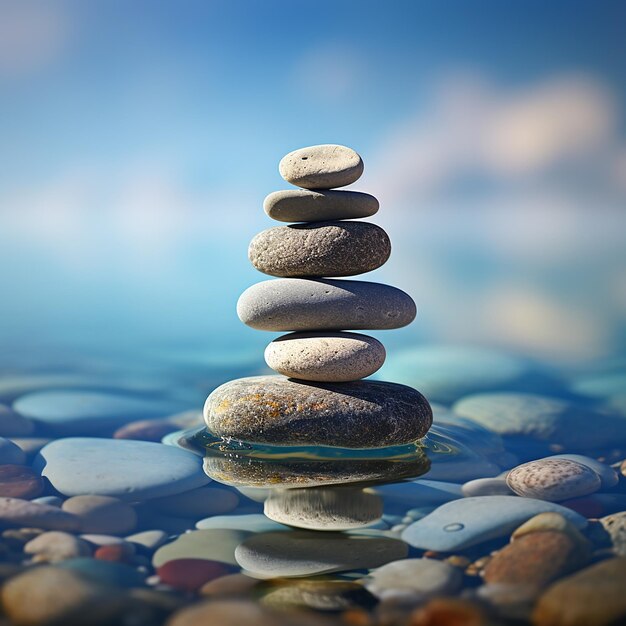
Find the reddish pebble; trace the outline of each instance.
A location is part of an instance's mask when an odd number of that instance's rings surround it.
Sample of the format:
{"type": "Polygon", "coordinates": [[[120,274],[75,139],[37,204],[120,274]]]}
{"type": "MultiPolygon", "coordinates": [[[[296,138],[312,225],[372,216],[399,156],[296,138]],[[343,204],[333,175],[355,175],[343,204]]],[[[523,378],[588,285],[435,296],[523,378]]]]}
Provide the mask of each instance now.
{"type": "Polygon", "coordinates": [[[23,499],[30,499],[38,496],[44,491],[44,484],[41,476],[28,467],[19,465],[10,465],[0,465],[0,497],[7,497],[23,499]]]}
{"type": "Polygon", "coordinates": [[[162,582],[177,589],[191,592],[196,591],[206,583],[214,579],[225,575],[234,571],[223,563],[202,559],[176,559],[167,562],[157,569],[157,574],[162,582]]]}
{"type": "Polygon", "coordinates": [[[156,420],[142,420],[129,423],[121,427],[114,433],[113,437],[117,439],[142,440],[143,441],[160,442],[164,436],[179,429],[177,425],[164,420],[154,419],[156,420]]]}
{"type": "Polygon", "coordinates": [[[131,547],[123,543],[118,544],[112,544],[101,546],[94,552],[94,558],[101,560],[117,562],[127,562],[133,557],[133,551],[131,547]]]}

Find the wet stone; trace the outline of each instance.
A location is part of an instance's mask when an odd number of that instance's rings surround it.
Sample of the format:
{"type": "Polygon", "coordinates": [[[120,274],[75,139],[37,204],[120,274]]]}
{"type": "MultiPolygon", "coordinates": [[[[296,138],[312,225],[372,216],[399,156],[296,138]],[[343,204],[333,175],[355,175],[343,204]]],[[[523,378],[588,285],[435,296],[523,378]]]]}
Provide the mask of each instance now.
{"type": "Polygon", "coordinates": [[[345,382],[354,381],[369,376],[378,370],[384,362],[386,354],[383,344],[374,338],[363,334],[342,332],[327,333],[294,333],[282,336],[270,343],[265,350],[265,359],[268,366],[284,376],[310,381],[327,382],[345,382]]]}
{"type": "Polygon", "coordinates": [[[283,524],[305,529],[332,531],[348,530],[365,526],[379,519],[383,512],[383,503],[381,497],[372,491],[355,488],[344,487],[326,488],[321,487],[310,489],[273,490],[264,504],[264,513],[270,519],[283,524]]]}
{"type": "Polygon", "coordinates": [[[416,548],[446,552],[461,550],[495,538],[507,536],[516,528],[529,519],[542,512],[557,512],[570,521],[578,528],[584,528],[587,524],[587,520],[571,510],[550,502],[527,498],[497,496],[481,496],[456,500],[441,506],[432,513],[410,525],[402,534],[402,539],[416,548]]]}
{"type": "Polygon", "coordinates": [[[231,381],[214,390],[206,401],[204,412],[206,424],[214,435],[242,440],[281,444],[303,444],[337,446],[352,448],[381,447],[413,442],[423,436],[431,426],[432,416],[427,400],[417,391],[404,385],[374,381],[360,381],[348,383],[310,383],[298,382],[275,376],[260,376],[231,381]]]}
{"type": "Polygon", "coordinates": [[[366,222],[354,221],[330,221],[324,222],[275,227],[262,231],[253,238],[249,246],[248,253],[249,260],[256,269],[268,275],[280,277],[338,277],[362,274],[380,268],[388,259],[391,252],[391,243],[385,231],[377,225],[366,222]]]}
{"type": "Polygon", "coordinates": [[[124,534],[133,530],[137,523],[137,516],[134,508],[119,499],[107,496],[91,495],[70,497],[62,505],[62,510],[75,514],[80,520],[81,532],[85,533],[106,534],[124,534]]]}
{"type": "Polygon", "coordinates": [[[598,490],[601,485],[601,480],[597,473],[585,465],[566,459],[545,458],[523,464],[511,470],[508,474],[506,480],[508,486],[518,495],[530,498],[553,501],[560,501],[590,494],[598,490]]]}
{"type": "Polygon", "coordinates": [[[15,498],[0,498],[0,527],[31,527],[49,530],[75,531],[79,529],[80,520],[77,516],[62,510],[57,507],[34,503],[29,501],[15,498]]]}
{"type": "Polygon", "coordinates": [[[63,568],[77,573],[82,577],[95,583],[123,588],[127,588],[143,586],[146,578],[145,574],[131,566],[125,564],[105,561],[89,558],[77,558],[66,560],[58,564],[58,568],[63,568]]]}
{"type": "Polygon", "coordinates": [[[0,465],[22,465],[26,463],[26,455],[22,449],[11,440],[0,437],[0,465]]]}
{"type": "Polygon", "coordinates": [[[410,592],[425,597],[437,595],[451,595],[459,591],[462,585],[463,575],[461,570],[445,562],[432,559],[422,558],[418,559],[405,559],[386,564],[370,573],[367,580],[366,586],[373,594],[380,598],[384,598],[398,592],[410,592]]]}
{"type": "Polygon", "coordinates": [[[299,187],[309,189],[329,189],[346,186],[355,182],[359,179],[363,171],[363,162],[360,156],[353,150],[344,146],[332,144],[322,144],[299,149],[291,152],[281,159],[279,166],[280,175],[288,182],[299,187]]]}
{"type": "Polygon", "coordinates": [[[43,562],[54,563],[60,562],[69,559],[81,557],[90,557],[93,551],[87,542],[68,533],[57,531],[49,531],[41,534],[24,545],[24,552],[32,556],[33,562],[39,563],[43,562]]]}
{"type": "Polygon", "coordinates": [[[21,437],[30,435],[34,430],[34,426],[32,422],[23,416],[17,413],[7,406],[0,403],[0,437],[21,437]]]}
{"type": "Polygon", "coordinates": [[[166,496],[186,491],[206,484],[209,480],[202,470],[202,459],[188,451],[151,442],[92,438],[66,438],[54,441],[42,449],[34,464],[35,469],[41,468],[43,474],[57,491],[67,496],[88,495],[111,496],[127,501],[135,501],[166,496]]]}
{"type": "Polygon", "coordinates": [[[311,190],[293,189],[272,192],[265,198],[263,206],[266,213],[270,218],[282,222],[313,222],[362,218],[374,215],[379,210],[379,201],[373,196],[366,193],[351,191],[311,190]]]}
{"type": "Polygon", "coordinates": [[[163,513],[169,513],[181,517],[194,518],[198,519],[212,515],[218,515],[230,512],[236,508],[239,501],[237,494],[230,489],[208,486],[153,500],[148,503],[149,507],[163,513]]]}
{"type": "Polygon", "coordinates": [[[462,488],[463,495],[467,497],[471,497],[487,495],[514,495],[514,493],[508,485],[507,485],[505,477],[495,477],[491,478],[486,478],[476,479],[466,482],[462,488]]]}
{"type": "Polygon", "coordinates": [[[626,557],[626,511],[621,512],[606,516],[600,519],[602,526],[608,534],[610,538],[614,553],[620,556],[626,557]]]}
{"type": "Polygon", "coordinates": [[[19,465],[0,465],[0,497],[9,497],[29,500],[38,496],[44,491],[44,485],[42,479],[36,472],[27,467],[19,465]]]}
{"type": "Polygon", "coordinates": [[[532,621],[535,626],[605,626],[622,623],[626,616],[626,558],[619,557],[606,560],[586,568],[552,585],[539,599],[533,611],[532,621]]]}
{"type": "Polygon", "coordinates": [[[208,582],[219,577],[231,572],[232,569],[219,562],[202,559],[185,558],[181,559],[170,560],[157,568],[157,573],[162,583],[183,591],[194,592],[208,582]]]}
{"type": "Polygon", "coordinates": [[[303,531],[264,533],[253,535],[238,546],[235,551],[236,562],[250,575],[257,578],[287,577],[313,575],[367,568],[373,568],[407,556],[408,548],[404,542],[388,538],[347,535],[339,533],[320,533],[303,531]]]}
{"type": "Polygon", "coordinates": [[[401,290],[391,286],[373,282],[348,280],[290,278],[263,281],[248,288],[240,297],[237,304],[237,313],[242,322],[255,329],[280,332],[295,331],[358,330],[380,330],[400,328],[410,324],[417,314],[416,305],[410,296],[401,290]]]}

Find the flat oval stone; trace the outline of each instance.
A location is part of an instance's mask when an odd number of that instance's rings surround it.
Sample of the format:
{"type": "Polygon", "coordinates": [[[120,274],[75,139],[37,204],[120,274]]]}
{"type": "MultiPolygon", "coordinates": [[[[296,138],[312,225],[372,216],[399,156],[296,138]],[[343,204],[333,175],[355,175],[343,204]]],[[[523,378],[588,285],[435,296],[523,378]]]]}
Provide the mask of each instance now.
{"type": "Polygon", "coordinates": [[[88,434],[104,430],[117,428],[130,421],[141,418],[147,418],[168,415],[181,407],[169,401],[159,401],[119,394],[76,390],[34,392],[20,397],[14,402],[13,407],[19,413],[57,433],[88,434]]]}
{"type": "Polygon", "coordinates": [[[72,496],[92,494],[116,497],[126,501],[144,500],[183,492],[206,484],[210,480],[202,471],[202,458],[186,450],[151,442],[97,438],[66,438],[53,441],[42,449],[34,464],[35,469],[39,469],[57,491],[67,496],[72,496]]]}
{"type": "Polygon", "coordinates": [[[0,497],[20,498],[29,500],[38,496],[44,491],[44,483],[40,476],[28,467],[17,465],[0,465],[0,497]]]}
{"type": "Polygon", "coordinates": [[[345,146],[330,144],[323,144],[299,149],[288,153],[279,163],[279,173],[287,182],[306,189],[331,189],[337,187],[342,187],[353,183],[360,178],[364,168],[362,159],[355,151],[345,146]]]}
{"type": "Polygon", "coordinates": [[[332,488],[272,490],[264,505],[264,513],[270,519],[280,523],[304,529],[330,531],[341,531],[363,527],[379,519],[383,512],[382,498],[372,491],[356,488],[332,488]]]}
{"type": "Polygon", "coordinates": [[[402,539],[412,546],[420,549],[447,552],[464,549],[495,538],[507,536],[524,522],[541,513],[548,512],[557,512],[580,529],[587,525],[587,520],[578,514],[560,505],[536,499],[494,495],[464,498],[452,501],[442,505],[433,512],[410,525],[402,534],[402,539]]]}
{"type": "Polygon", "coordinates": [[[379,202],[375,197],[366,193],[350,191],[319,190],[317,191],[298,189],[271,192],[265,199],[263,206],[266,213],[272,219],[283,222],[312,222],[361,218],[373,216],[379,210],[379,202]]]}
{"type": "Polygon", "coordinates": [[[559,458],[546,458],[529,462],[512,469],[508,474],[506,480],[508,486],[517,494],[526,497],[552,501],[560,501],[587,495],[596,491],[601,487],[601,481],[599,475],[587,466],[567,459],[559,458]]]}
{"type": "Polygon", "coordinates": [[[16,498],[0,498],[0,527],[40,528],[47,530],[75,531],[79,529],[80,521],[78,517],[57,507],[32,502],[16,498]]]}
{"type": "Polygon", "coordinates": [[[416,390],[399,384],[374,381],[360,381],[348,383],[318,383],[298,382],[277,376],[259,376],[230,381],[214,390],[207,399],[204,409],[204,419],[209,429],[214,435],[242,440],[280,444],[303,444],[337,446],[352,448],[375,448],[412,442],[422,437],[428,430],[432,422],[432,412],[426,399],[416,390]]]}
{"type": "Polygon", "coordinates": [[[334,333],[294,333],[280,337],[269,344],[265,351],[265,361],[270,368],[285,376],[309,381],[328,382],[346,382],[353,381],[369,376],[378,370],[384,362],[386,354],[383,344],[372,337],[356,333],[336,332],[334,333]]]}
{"type": "Polygon", "coordinates": [[[256,269],[266,274],[281,277],[319,277],[323,276],[336,277],[357,275],[377,269],[387,261],[391,252],[391,243],[388,236],[383,229],[374,224],[356,221],[336,221],[311,224],[300,224],[270,228],[259,233],[252,239],[248,251],[249,260],[256,269]]]}
{"type": "Polygon", "coordinates": [[[581,454],[560,454],[558,455],[554,455],[548,458],[555,459],[565,459],[579,463],[588,467],[596,473],[600,477],[602,489],[611,488],[618,484],[619,478],[617,471],[610,466],[597,460],[581,454]]]}
{"type": "Polygon", "coordinates": [[[403,291],[392,286],[371,282],[347,280],[320,280],[292,278],[263,281],[251,286],[241,295],[237,304],[237,312],[241,321],[252,328],[277,332],[298,331],[361,329],[379,330],[400,328],[411,323],[417,314],[416,305],[410,296],[403,291]]]}
{"type": "Polygon", "coordinates": [[[117,498],[106,496],[89,494],[72,497],[66,500],[62,505],[62,509],[72,513],[81,519],[81,533],[108,534],[123,534],[131,532],[137,524],[137,515],[133,507],[117,498]]]}
{"type": "Polygon", "coordinates": [[[408,554],[408,546],[403,542],[392,538],[349,535],[338,533],[322,533],[311,531],[294,531],[292,532],[275,532],[256,534],[241,543],[235,550],[235,557],[239,565],[250,575],[257,578],[267,578],[315,575],[336,572],[377,567],[389,562],[403,558],[408,554]]]}
{"type": "Polygon", "coordinates": [[[587,450],[626,441],[626,420],[618,415],[585,406],[579,406],[565,400],[536,394],[499,392],[476,394],[465,397],[455,403],[453,409],[459,415],[470,419],[503,436],[522,436],[541,441],[560,444],[573,450],[587,450]]]}

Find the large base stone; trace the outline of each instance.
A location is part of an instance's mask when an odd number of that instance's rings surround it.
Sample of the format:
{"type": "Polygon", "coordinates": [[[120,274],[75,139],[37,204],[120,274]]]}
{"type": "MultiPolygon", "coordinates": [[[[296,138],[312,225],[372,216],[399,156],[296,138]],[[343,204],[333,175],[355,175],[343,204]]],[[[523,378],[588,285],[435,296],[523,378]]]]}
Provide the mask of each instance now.
{"type": "Polygon", "coordinates": [[[425,435],[432,423],[432,411],[426,399],[413,388],[398,384],[368,380],[345,383],[317,383],[296,381],[279,376],[258,376],[231,381],[215,389],[207,399],[204,409],[204,419],[210,431],[217,436],[248,441],[287,445],[297,444],[335,446],[354,448],[371,448],[410,443],[425,435]]]}

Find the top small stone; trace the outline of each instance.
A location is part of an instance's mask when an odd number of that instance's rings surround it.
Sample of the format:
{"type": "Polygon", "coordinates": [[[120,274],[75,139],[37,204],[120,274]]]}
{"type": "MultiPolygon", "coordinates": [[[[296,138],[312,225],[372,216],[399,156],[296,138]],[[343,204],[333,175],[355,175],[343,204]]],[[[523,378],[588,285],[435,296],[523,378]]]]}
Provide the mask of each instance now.
{"type": "Polygon", "coordinates": [[[361,175],[364,169],[362,158],[353,150],[342,145],[325,144],[298,149],[288,154],[280,161],[279,172],[286,181],[299,187],[307,189],[329,189],[346,186],[355,182],[361,175]]]}

